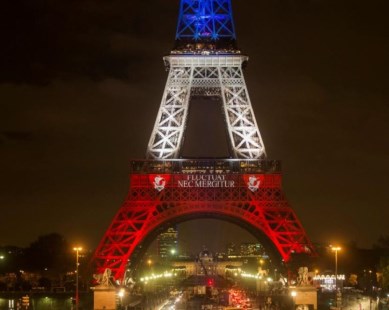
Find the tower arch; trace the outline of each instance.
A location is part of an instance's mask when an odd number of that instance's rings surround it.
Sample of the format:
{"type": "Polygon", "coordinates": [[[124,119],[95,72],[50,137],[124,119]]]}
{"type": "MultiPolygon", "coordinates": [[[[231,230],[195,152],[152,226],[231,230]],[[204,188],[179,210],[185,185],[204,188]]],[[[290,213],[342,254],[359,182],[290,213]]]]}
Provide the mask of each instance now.
{"type": "MultiPolygon", "coordinates": [[[[166,232],[168,228],[176,226],[180,227],[180,224],[192,221],[196,221],[204,219],[211,219],[219,221],[228,222],[228,223],[236,226],[250,234],[256,241],[262,245],[265,250],[266,254],[270,259],[274,265],[281,267],[284,263],[282,256],[272,241],[268,238],[264,232],[256,227],[249,225],[247,222],[240,219],[221,212],[210,213],[209,211],[203,212],[192,212],[169,219],[162,223],[145,235],[144,239],[139,244],[132,254],[130,256],[130,262],[127,271],[137,270],[153,242],[157,239],[160,234],[166,232]]],[[[227,245],[230,240],[225,239],[223,245],[227,245]]],[[[178,243],[178,248],[181,248],[180,243],[178,243]]],[[[180,228],[177,229],[180,235],[180,228]]],[[[203,232],[199,232],[200,235],[203,232]]]]}
{"type": "Polygon", "coordinates": [[[274,246],[283,260],[287,262],[293,253],[313,253],[313,247],[308,239],[302,226],[294,212],[288,203],[282,190],[279,162],[275,161],[241,160],[236,159],[202,160],[147,160],[135,161],[131,163],[132,171],[130,175],[130,188],[128,196],[116,215],[95,253],[95,261],[97,265],[97,271],[101,273],[107,268],[111,269],[115,278],[119,279],[123,277],[131,256],[139,245],[151,234],[167,223],[177,222],[187,219],[199,217],[212,217],[225,219],[236,223],[255,233],[261,232],[274,246]]]}

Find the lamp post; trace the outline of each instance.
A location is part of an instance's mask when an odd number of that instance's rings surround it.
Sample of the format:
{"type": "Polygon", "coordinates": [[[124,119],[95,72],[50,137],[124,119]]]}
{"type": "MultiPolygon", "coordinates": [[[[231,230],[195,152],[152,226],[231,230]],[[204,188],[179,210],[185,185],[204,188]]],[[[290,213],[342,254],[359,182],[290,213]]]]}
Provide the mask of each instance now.
{"type": "Polygon", "coordinates": [[[118,295],[120,299],[120,309],[123,309],[123,298],[125,294],[125,290],[123,288],[119,291],[118,295]]]}
{"type": "Polygon", "coordinates": [[[338,258],[338,251],[342,250],[340,249],[342,248],[338,246],[334,247],[331,246],[332,251],[334,251],[335,255],[335,293],[336,303],[336,307],[338,307],[338,288],[337,284],[338,280],[337,270],[338,258]]]}
{"type": "Polygon", "coordinates": [[[296,300],[297,292],[293,290],[290,294],[291,294],[293,302],[293,309],[297,308],[296,307],[296,300]]]}
{"type": "Polygon", "coordinates": [[[151,267],[153,262],[151,261],[153,260],[149,259],[147,261],[147,266],[148,264],[149,271],[151,271],[151,267]]]}
{"type": "Polygon", "coordinates": [[[80,309],[79,308],[79,278],[78,274],[79,268],[79,252],[82,251],[82,247],[74,247],[73,249],[76,253],[76,291],[75,298],[76,310],[80,309]]]}

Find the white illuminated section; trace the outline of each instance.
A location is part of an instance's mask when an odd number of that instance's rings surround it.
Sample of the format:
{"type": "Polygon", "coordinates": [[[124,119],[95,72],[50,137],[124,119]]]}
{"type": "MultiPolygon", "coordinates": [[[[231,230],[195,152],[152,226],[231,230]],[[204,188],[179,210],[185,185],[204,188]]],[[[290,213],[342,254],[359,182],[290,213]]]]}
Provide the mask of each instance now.
{"type": "Polygon", "coordinates": [[[154,128],[149,141],[146,157],[156,159],[171,159],[178,158],[183,141],[191,96],[199,95],[206,96],[218,96],[222,98],[223,110],[233,155],[235,158],[256,159],[262,159],[266,157],[265,148],[258,128],[248,93],[242,70],[242,63],[248,60],[247,56],[235,55],[171,55],[164,58],[170,69],[168,78],[154,128]]]}
{"type": "Polygon", "coordinates": [[[167,272],[165,272],[161,274],[152,274],[148,276],[145,276],[141,278],[140,279],[141,282],[146,282],[163,278],[170,278],[174,276],[173,273],[169,272],[165,271],[167,272]]]}
{"type": "Polygon", "coordinates": [[[336,289],[336,287],[335,283],[337,282],[335,280],[337,277],[338,281],[345,281],[346,278],[344,274],[338,274],[337,276],[333,275],[315,275],[313,278],[313,280],[319,284],[321,288],[325,290],[332,291],[336,289]]]}
{"type": "MultiPolygon", "coordinates": [[[[328,280],[335,282],[335,275],[317,275],[313,277],[313,281],[314,280],[329,281],[328,280]]],[[[345,275],[341,274],[338,274],[337,277],[338,280],[345,280],[345,275]]]]}

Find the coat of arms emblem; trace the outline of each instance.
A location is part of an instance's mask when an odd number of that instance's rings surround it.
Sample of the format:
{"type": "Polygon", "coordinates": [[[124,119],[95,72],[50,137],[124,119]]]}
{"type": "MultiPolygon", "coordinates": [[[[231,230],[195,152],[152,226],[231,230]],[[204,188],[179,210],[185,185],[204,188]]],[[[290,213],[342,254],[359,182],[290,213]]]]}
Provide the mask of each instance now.
{"type": "Polygon", "coordinates": [[[255,176],[250,176],[248,180],[247,185],[250,191],[251,190],[253,192],[257,191],[260,185],[260,180],[255,176]]]}
{"type": "Polygon", "coordinates": [[[155,177],[153,183],[155,189],[159,191],[161,191],[165,188],[166,182],[165,178],[162,177],[158,175],[156,176],[155,177]]]}

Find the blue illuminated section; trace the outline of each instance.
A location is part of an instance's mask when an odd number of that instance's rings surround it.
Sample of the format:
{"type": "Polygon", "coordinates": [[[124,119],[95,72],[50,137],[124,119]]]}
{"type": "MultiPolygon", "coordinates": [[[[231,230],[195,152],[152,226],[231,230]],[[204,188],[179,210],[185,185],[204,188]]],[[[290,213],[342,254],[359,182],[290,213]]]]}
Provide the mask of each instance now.
{"type": "Polygon", "coordinates": [[[233,41],[236,39],[232,13],[231,0],[181,0],[180,10],[176,36],[176,40],[181,41],[185,41],[206,42],[223,40],[224,41],[233,41]]]}

